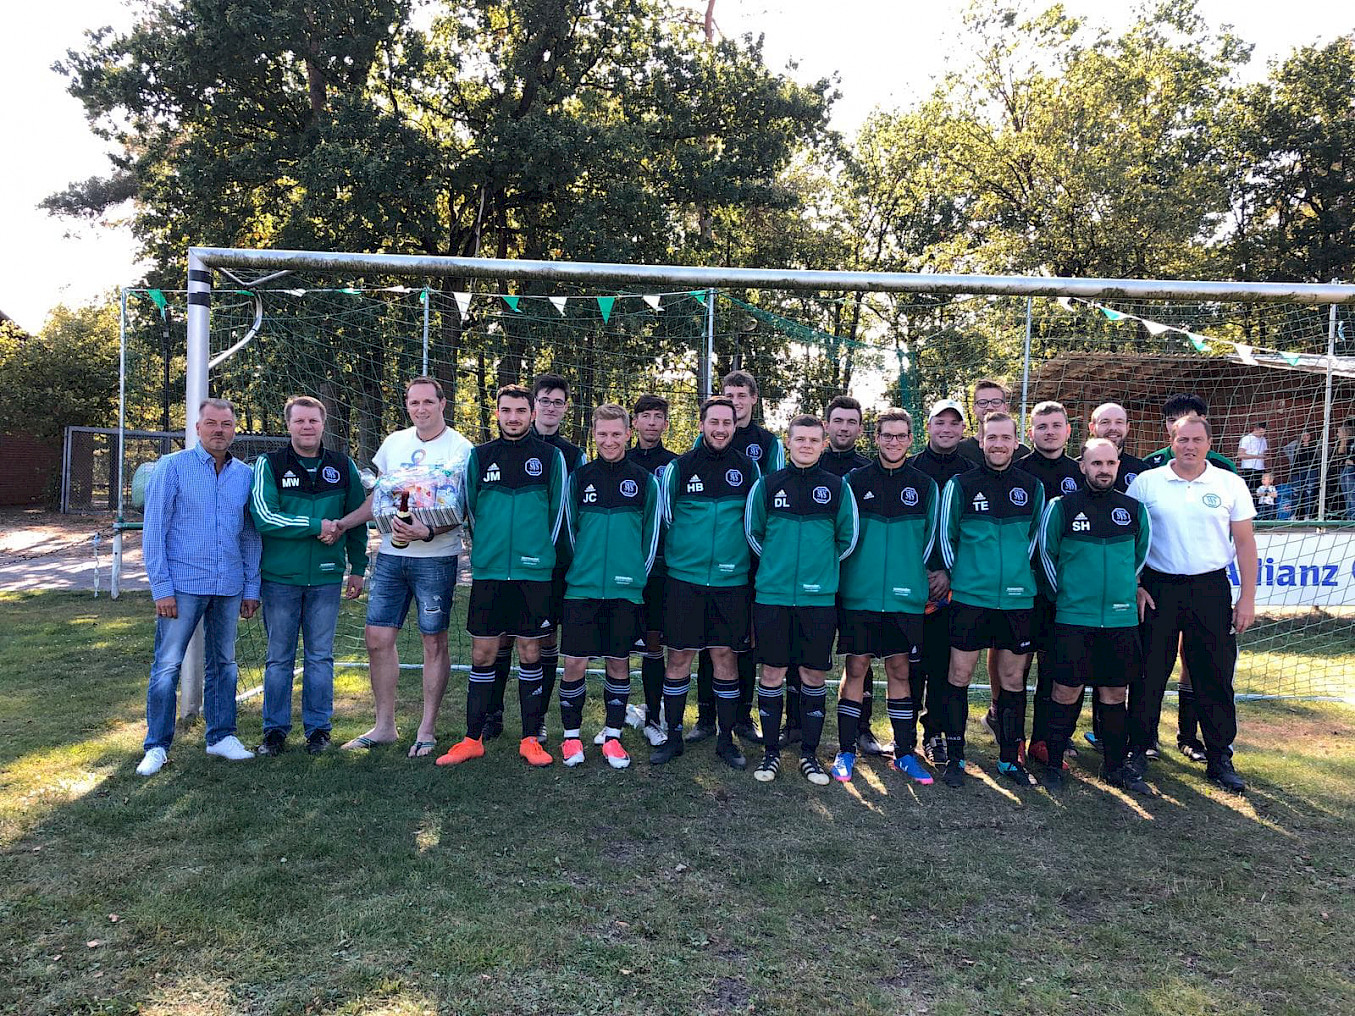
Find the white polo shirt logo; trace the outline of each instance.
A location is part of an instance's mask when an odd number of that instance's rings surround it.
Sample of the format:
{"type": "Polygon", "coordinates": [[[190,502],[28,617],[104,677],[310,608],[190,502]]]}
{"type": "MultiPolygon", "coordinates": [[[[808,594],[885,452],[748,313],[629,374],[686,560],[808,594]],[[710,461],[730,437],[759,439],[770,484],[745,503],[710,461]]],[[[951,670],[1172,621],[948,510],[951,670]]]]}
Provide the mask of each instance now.
{"type": "Polygon", "coordinates": [[[1202,503],[1207,507],[1212,508],[1216,508],[1221,507],[1223,503],[1221,498],[1216,494],[1212,492],[1208,492],[1201,496],[1202,503]]]}

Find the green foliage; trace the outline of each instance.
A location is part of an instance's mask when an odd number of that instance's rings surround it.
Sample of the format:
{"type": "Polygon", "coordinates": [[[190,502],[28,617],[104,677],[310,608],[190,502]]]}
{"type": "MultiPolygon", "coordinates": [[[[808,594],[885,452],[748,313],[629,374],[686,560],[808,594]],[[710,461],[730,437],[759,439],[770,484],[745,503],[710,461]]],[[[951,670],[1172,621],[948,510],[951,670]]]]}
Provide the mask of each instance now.
{"type": "Polygon", "coordinates": [[[0,326],[0,389],[6,393],[0,404],[0,433],[26,433],[49,438],[59,437],[66,426],[116,426],[118,392],[119,318],[117,300],[110,300],[74,309],[57,306],[38,335],[30,336],[8,322],[0,326]]]}

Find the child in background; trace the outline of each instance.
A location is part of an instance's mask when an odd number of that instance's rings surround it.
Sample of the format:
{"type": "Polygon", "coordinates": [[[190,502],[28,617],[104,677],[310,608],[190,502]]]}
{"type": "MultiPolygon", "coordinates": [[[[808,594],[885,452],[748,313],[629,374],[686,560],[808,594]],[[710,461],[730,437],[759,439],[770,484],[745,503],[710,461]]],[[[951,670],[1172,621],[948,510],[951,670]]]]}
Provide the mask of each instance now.
{"type": "Polygon", "coordinates": [[[1257,487],[1256,496],[1258,517],[1263,520],[1276,519],[1277,489],[1273,481],[1273,476],[1269,471],[1262,474],[1262,483],[1257,487]]]}

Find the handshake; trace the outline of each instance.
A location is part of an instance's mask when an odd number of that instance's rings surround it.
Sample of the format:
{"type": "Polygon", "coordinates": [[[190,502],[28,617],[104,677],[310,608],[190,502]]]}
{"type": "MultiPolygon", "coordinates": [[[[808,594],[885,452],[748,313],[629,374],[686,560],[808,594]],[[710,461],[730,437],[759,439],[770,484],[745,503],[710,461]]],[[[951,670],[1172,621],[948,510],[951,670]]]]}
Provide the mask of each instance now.
{"type": "Polygon", "coordinates": [[[338,541],[345,531],[338,520],[324,519],[322,523],[321,531],[317,538],[323,543],[327,545],[332,545],[338,541]]]}

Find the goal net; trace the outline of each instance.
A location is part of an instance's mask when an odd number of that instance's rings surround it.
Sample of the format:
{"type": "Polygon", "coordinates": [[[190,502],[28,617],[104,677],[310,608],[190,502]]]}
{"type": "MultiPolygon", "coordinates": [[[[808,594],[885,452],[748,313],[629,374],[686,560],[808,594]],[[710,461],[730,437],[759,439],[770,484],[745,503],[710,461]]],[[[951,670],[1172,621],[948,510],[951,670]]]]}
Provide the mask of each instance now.
{"type": "MultiPolygon", "coordinates": [[[[872,419],[883,407],[900,405],[914,413],[914,450],[924,444],[926,407],[937,398],[957,398],[970,410],[972,383],[981,377],[999,380],[1010,389],[1013,415],[1026,422],[1034,404],[1053,399],[1065,405],[1073,428],[1068,452],[1076,456],[1094,407],[1109,400],[1125,406],[1130,423],[1125,449],[1141,457],[1166,444],[1161,402],[1174,393],[1195,393],[1208,402],[1216,450],[1232,458],[1253,420],[1268,423],[1266,465],[1277,494],[1257,528],[1261,563],[1257,623],[1243,638],[1236,688],[1246,696],[1355,697],[1350,618],[1355,609],[1355,529],[1346,528],[1347,511],[1355,518],[1355,482],[1342,485],[1344,421],[1355,416],[1355,333],[1347,340],[1351,309],[1288,303],[951,295],[943,293],[809,293],[775,289],[641,288],[480,280],[455,291],[443,281],[398,276],[334,278],[295,272],[257,285],[218,275],[210,312],[210,393],[237,402],[240,426],[237,448],[249,457],[286,438],[281,408],[291,394],[314,394],[328,406],[328,441],[367,467],[385,434],[405,426],[401,382],[425,371],[439,379],[447,393],[449,422],[473,443],[490,439],[494,390],[548,371],[566,376],[572,388],[565,435],[586,448],[591,408],[611,400],[630,407],[641,393],[663,394],[672,406],[667,445],[684,450],[695,437],[697,407],[709,381],[736,367],[753,373],[760,386],[759,420],[776,432],[798,411],[821,413],[835,394],[853,394],[866,408],[862,451],[872,451],[872,419]]],[[[159,426],[168,392],[171,428],[184,426],[184,293],[128,291],[124,425],[129,431],[159,426]],[[173,335],[166,388],[165,321],[173,335]]],[[[363,603],[344,603],[336,646],[338,660],[363,665],[363,603]]],[[[138,467],[166,452],[163,442],[128,441],[123,455],[124,515],[138,518],[131,487],[138,467]]],[[[261,624],[241,625],[242,688],[262,677],[261,624]]],[[[469,662],[469,639],[455,619],[451,631],[453,663],[469,662]]],[[[402,633],[401,660],[418,665],[418,635],[402,633]]]]}

